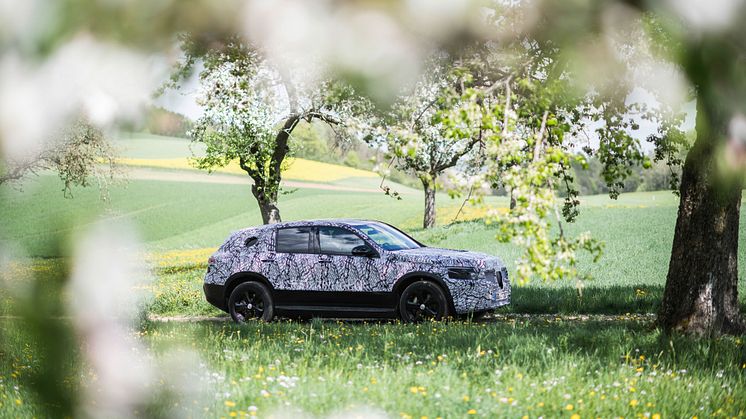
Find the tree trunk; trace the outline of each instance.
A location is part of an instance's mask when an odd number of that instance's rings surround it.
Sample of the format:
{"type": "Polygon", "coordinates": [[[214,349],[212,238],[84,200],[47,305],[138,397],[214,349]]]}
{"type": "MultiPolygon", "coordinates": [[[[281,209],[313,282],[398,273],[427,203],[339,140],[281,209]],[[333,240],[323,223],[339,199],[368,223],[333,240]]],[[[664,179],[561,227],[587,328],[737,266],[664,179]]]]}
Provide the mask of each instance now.
{"type": "Polygon", "coordinates": [[[282,222],[279,209],[277,206],[276,202],[259,202],[260,210],[264,224],[272,224],[282,222]]]}
{"type": "Polygon", "coordinates": [[[281,222],[280,210],[277,206],[277,193],[272,194],[265,193],[265,189],[260,186],[257,186],[256,180],[252,187],[252,193],[255,197],[259,206],[260,211],[262,218],[263,224],[272,224],[281,222]]]}
{"type": "Polygon", "coordinates": [[[513,190],[511,188],[510,195],[510,209],[511,211],[515,209],[517,205],[517,201],[514,194],[513,190]]]}
{"type": "Polygon", "coordinates": [[[697,139],[685,162],[681,184],[681,197],[668,275],[662,303],[658,315],[658,324],[666,331],[676,330],[699,335],[710,336],[726,333],[744,333],[744,324],[739,312],[737,289],[738,273],[737,267],[739,220],[742,189],[742,184],[727,175],[718,163],[718,154],[726,136],[726,123],[723,118],[705,114],[707,110],[703,100],[698,97],[697,139]]]}
{"type": "Polygon", "coordinates": [[[421,177],[425,193],[425,203],[423,223],[423,228],[426,229],[434,227],[436,218],[435,196],[436,190],[434,178],[430,177],[430,178],[421,177]]]}

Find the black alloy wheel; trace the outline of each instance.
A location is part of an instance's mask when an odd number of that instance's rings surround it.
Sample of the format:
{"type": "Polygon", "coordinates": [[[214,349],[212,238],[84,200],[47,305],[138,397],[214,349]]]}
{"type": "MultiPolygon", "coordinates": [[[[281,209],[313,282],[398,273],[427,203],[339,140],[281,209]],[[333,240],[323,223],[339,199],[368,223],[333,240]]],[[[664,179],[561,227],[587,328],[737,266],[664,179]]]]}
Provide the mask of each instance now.
{"type": "Polygon", "coordinates": [[[274,308],[272,298],[268,289],[262,284],[255,282],[247,282],[241,284],[234,289],[230,296],[228,304],[230,314],[235,323],[242,323],[254,319],[266,322],[271,321],[274,316],[274,308]]]}
{"type": "Polygon", "coordinates": [[[399,313],[403,322],[408,323],[416,323],[424,321],[439,321],[448,317],[449,308],[448,301],[445,294],[441,288],[433,282],[427,281],[418,281],[408,286],[401,295],[399,305],[399,313]]]}

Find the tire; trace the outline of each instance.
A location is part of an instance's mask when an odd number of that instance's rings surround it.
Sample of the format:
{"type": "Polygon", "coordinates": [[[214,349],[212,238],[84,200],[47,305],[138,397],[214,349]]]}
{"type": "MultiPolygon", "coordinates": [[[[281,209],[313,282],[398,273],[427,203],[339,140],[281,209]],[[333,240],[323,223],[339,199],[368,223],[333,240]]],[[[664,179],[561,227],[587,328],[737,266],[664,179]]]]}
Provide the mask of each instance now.
{"type": "Polygon", "coordinates": [[[445,319],[449,316],[449,305],[447,297],[441,288],[433,282],[422,280],[409,285],[402,293],[399,302],[399,314],[403,323],[416,323],[429,320],[434,321],[439,321],[445,319]]]}
{"type": "Polygon", "coordinates": [[[260,283],[256,282],[246,282],[237,286],[230,295],[228,302],[228,308],[232,319],[237,323],[242,323],[254,319],[269,323],[274,318],[274,307],[272,297],[267,287],[260,283]]]}

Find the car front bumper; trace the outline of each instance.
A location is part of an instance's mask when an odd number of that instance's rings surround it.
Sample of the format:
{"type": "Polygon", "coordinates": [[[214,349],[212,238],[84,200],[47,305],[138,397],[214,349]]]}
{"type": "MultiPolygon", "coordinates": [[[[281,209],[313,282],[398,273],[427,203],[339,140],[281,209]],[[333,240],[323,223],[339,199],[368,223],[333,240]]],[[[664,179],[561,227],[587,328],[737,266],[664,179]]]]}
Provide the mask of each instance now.
{"type": "Polygon", "coordinates": [[[507,272],[497,270],[496,275],[502,275],[502,281],[495,277],[488,277],[483,274],[479,279],[473,280],[458,280],[446,278],[446,283],[453,299],[453,303],[456,314],[462,314],[492,310],[510,304],[511,292],[511,287],[507,276],[507,272]]]}

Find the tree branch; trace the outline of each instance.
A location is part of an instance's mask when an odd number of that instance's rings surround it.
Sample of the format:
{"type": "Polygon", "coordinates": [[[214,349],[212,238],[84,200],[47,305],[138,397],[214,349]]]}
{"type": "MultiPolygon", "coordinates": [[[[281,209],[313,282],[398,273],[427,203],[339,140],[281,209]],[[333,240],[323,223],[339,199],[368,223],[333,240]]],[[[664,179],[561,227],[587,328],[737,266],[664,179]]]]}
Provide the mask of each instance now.
{"type": "Polygon", "coordinates": [[[535,162],[538,161],[541,156],[541,152],[544,140],[544,137],[546,128],[546,124],[548,116],[548,111],[545,111],[543,115],[540,130],[537,135],[536,140],[535,147],[534,145],[533,159],[535,162]]]}

